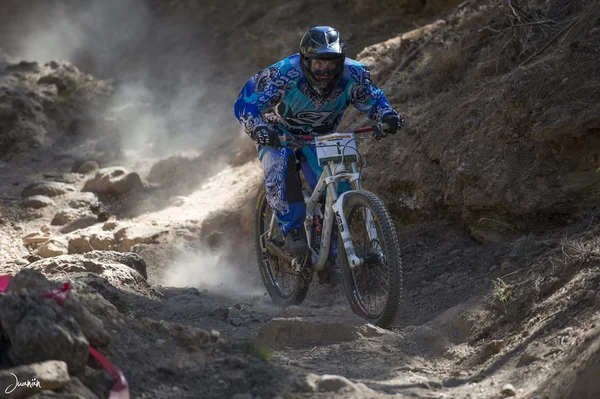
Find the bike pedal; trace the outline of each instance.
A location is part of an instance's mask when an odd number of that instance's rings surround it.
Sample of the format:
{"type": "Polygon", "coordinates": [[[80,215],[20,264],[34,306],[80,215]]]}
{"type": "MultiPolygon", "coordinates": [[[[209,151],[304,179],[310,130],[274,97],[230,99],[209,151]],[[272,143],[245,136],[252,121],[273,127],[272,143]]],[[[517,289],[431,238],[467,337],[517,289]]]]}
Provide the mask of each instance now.
{"type": "Polygon", "coordinates": [[[276,239],[272,239],[271,242],[275,245],[279,247],[283,247],[285,245],[285,241],[276,239]]]}

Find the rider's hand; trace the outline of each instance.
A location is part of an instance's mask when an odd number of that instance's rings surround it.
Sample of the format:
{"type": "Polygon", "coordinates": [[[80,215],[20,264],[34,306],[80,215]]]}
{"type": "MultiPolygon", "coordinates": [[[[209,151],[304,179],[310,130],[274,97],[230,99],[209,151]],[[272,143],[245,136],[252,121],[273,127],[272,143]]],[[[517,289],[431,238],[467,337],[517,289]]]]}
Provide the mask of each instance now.
{"type": "Polygon", "coordinates": [[[404,127],[404,118],[397,114],[390,113],[385,115],[381,118],[381,122],[387,124],[389,127],[385,133],[396,134],[398,130],[404,127]]]}
{"type": "Polygon", "coordinates": [[[272,128],[265,126],[258,126],[253,132],[252,136],[255,141],[260,145],[264,146],[268,146],[276,148],[280,147],[280,143],[278,131],[272,128]]]}

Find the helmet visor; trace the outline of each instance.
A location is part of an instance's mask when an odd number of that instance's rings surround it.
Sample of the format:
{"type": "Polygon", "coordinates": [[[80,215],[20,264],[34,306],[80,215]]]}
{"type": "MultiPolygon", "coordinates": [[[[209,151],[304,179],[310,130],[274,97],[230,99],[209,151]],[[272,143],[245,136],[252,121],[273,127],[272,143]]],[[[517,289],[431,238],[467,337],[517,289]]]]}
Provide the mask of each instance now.
{"type": "Polygon", "coordinates": [[[327,81],[333,79],[339,72],[341,70],[343,59],[338,58],[336,59],[330,59],[314,58],[309,60],[310,70],[317,80],[322,81],[327,81]]]}

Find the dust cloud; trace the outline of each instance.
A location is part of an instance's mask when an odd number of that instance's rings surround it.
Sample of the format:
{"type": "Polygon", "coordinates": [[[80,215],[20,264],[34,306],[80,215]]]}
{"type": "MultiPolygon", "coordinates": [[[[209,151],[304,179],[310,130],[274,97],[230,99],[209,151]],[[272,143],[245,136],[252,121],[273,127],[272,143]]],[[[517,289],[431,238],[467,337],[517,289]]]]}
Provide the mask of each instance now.
{"type": "MultiPolygon", "coordinates": [[[[13,20],[12,33],[16,41],[14,53],[24,60],[33,60],[43,63],[53,60],[66,60],[96,77],[113,81],[114,92],[101,109],[90,109],[86,111],[95,121],[87,138],[102,142],[102,151],[114,151],[120,164],[144,177],[157,162],[169,158],[184,160],[162,174],[173,173],[165,181],[181,178],[184,185],[193,180],[175,172],[190,165],[202,168],[202,162],[184,162],[186,157],[201,160],[203,154],[213,152],[227,142],[234,142],[241,129],[233,117],[233,105],[235,98],[230,95],[234,82],[219,83],[210,78],[219,60],[210,58],[218,56],[194,40],[204,28],[195,26],[196,31],[185,31],[191,27],[176,24],[178,16],[157,15],[169,8],[158,3],[142,0],[96,0],[83,2],[71,0],[55,0],[46,2],[31,2],[31,10],[21,11],[18,21],[13,20]],[[230,127],[234,124],[238,129],[223,129],[224,125],[230,127]],[[155,7],[164,7],[158,12],[155,7]]],[[[193,252],[181,251],[182,255],[167,267],[167,284],[175,286],[193,286],[235,296],[262,294],[260,286],[249,285],[247,276],[240,273],[240,264],[232,260],[225,250],[217,252],[202,250],[193,252]]],[[[201,196],[216,198],[211,189],[198,186],[196,190],[201,196]]],[[[235,144],[230,144],[225,150],[236,151],[235,144]]],[[[170,187],[165,186],[165,191],[170,191],[175,185],[170,182],[170,187]]],[[[214,159],[212,156],[210,170],[215,170],[214,159]]]]}
{"type": "Polygon", "coordinates": [[[35,60],[41,63],[59,59],[71,61],[90,56],[95,64],[108,66],[122,52],[141,43],[151,27],[152,20],[150,12],[142,0],[98,0],[89,2],[57,1],[40,2],[22,23],[27,29],[21,30],[24,34],[17,47],[19,55],[25,59],[35,60]]]}
{"type": "Polygon", "coordinates": [[[253,265],[245,264],[229,256],[230,252],[225,250],[213,251],[208,248],[204,248],[193,252],[182,249],[180,254],[165,273],[164,278],[164,285],[181,287],[188,286],[196,287],[197,289],[225,295],[232,298],[264,297],[265,289],[261,282],[256,278],[258,271],[254,265],[254,258],[250,257],[245,261],[253,265]],[[257,272],[249,275],[249,269],[257,272]]]}
{"type": "Polygon", "coordinates": [[[115,91],[103,112],[97,109],[89,110],[94,117],[108,119],[113,122],[108,130],[105,125],[93,132],[94,137],[111,135],[115,151],[126,153],[125,163],[131,165],[143,158],[162,158],[191,149],[200,149],[218,142],[224,143],[232,136],[218,127],[224,123],[233,124],[232,110],[234,99],[214,94],[218,91],[210,77],[212,65],[211,52],[191,39],[199,32],[189,32],[178,26],[175,18],[158,18],[156,4],[142,0],[98,0],[82,2],[71,0],[37,2],[28,14],[21,17],[19,23],[13,22],[12,34],[17,43],[15,52],[24,60],[34,60],[40,63],[61,59],[72,62],[85,72],[114,82],[115,91]]]}

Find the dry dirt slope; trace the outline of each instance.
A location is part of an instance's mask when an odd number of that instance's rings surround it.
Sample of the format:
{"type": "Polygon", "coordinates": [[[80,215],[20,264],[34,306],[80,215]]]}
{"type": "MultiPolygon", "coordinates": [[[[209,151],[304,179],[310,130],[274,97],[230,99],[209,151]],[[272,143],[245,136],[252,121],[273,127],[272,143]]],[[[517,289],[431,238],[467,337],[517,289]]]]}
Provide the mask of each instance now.
{"type": "MultiPolygon", "coordinates": [[[[409,118],[407,134],[368,148],[370,186],[384,197],[396,216],[405,259],[407,301],[390,332],[357,325],[339,291],[315,286],[303,307],[280,311],[257,296],[222,296],[214,286],[202,291],[157,286],[173,253],[206,249],[202,237],[211,237],[215,246],[228,244],[214,227],[237,219],[222,213],[203,223],[203,216],[187,217],[203,200],[203,192],[214,196],[223,182],[256,181],[259,170],[246,166],[208,180],[199,190],[173,199],[145,182],[136,192],[109,196],[79,192],[92,175],[70,172],[81,143],[63,139],[50,151],[47,146],[66,128],[81,91],[59,91],[61,82],[79,81],[81,74],[64,64],[35,69],[31,64],[9,69],[3,74],[3,137],[22,137],[9,145],[22,144],[21,156],[14,156],[13,146],[3,161],[3,269],[14,273],[25,264],[61,281],[66,274],[82,283],[78,299],[102,320],[113,341],[103,349],[128,375],[134,397],[229,397],[236,393],[264,397],[375,397],[398,394],[421,397],[496,398],[512,394],[511,382],[518,397],[589,398],[598,397],[598,339],[599,246],[594,181],[589,172],[595,161],[597,77],[591,65],[597,51],[598,6],[592,2],[550,3],[512,2],[514,11],[504,2],[465,4],[444,22],[416,32],[400,46],[398,38],[362,53],[382,63],[374,72],[388,93],[409,118]],[[127,247],[138,252],[147,264],[89,253],[84,263],[75,255],[29,263],[40,257],[40,244],[56,239],[55,254],[127,247]],[[29,204],[47,204],[39,209],[20,206],[22,189],[34,180],[60,181],[37,192],[52,198],[53,203],[39,198],[29,204]],[[418,48],[431,33],[437,34],[401,71],[390,65],[418,48]],[[60,210],[82,209],[66,226],[52,224],[60,210]],[[385,162],[398,164],[401,174],[384,173],[373,152],[383,153],[385,162]],[[557,71],[566,88],[556,94],[535,79],[558,82],[557,71]],[[295,373],[346,375],[351,380],[310,376],[293,382],[295,373]],[[530,142],[535,126],[542,127],[550,123],[541,141],[530,142]],[[545,51],[517,69],[557,34],[561,34],[545,51]],[[244,343],[244,337],[257,337],[269,350],[244,343]],[[132,204],[144,203],[146,211],[131,218],[132,204]],[[201,331],[218,329],[231,345],[201,331]],[[585,101],[593,112],[576,112],[578,101],[585,101]],[[22,237],[38,229],[39,233],[24,247],[22,237]],[[565,195],[579,200],[563,208],[565,195]],[[44,84],[40,77],[64,74],[44,84]],[[549,119],[560,105],[561,120],[549,119]],[[508,174],[509,186],[493,173],[508,174]],[[539,197],[548,203],[543,207],[532,200],[539,197]],[[533,106],[528,116],[517,111],[533,106]],[[500,147],[504,158],[493,158],[500,147]],[[401,227],[405,220],[421,222],[401,227]]],[[[105,92],[102,83],[89,85],[94,97],[105,92]]],[[[255,275],[251,260],[243,263],[242,274],[255,275]]],[[[13,332],[4,332],[3,355],[9,347],[13,332]]],[[[10,355],[1,365],[41,359],[18,359],[10,355]]],[[[88,376],[69,370],[73,378],[90,384],[88,376]]],[[[249,198],[253,188],[238,188],[237,196],[249,198]]],[[[208,263],[210,250],[194,262],[208,263]]],[[[92,343],[94,330],[84,330],[85,337],[92,343]]],[[[118,186],[123,175],[114,175],[114,188],[118,186]]],[[[106,156],[100,166],[113,165],[106,156]]],[[[75,391],[74,382],[62,393],[75,391]]]]}

